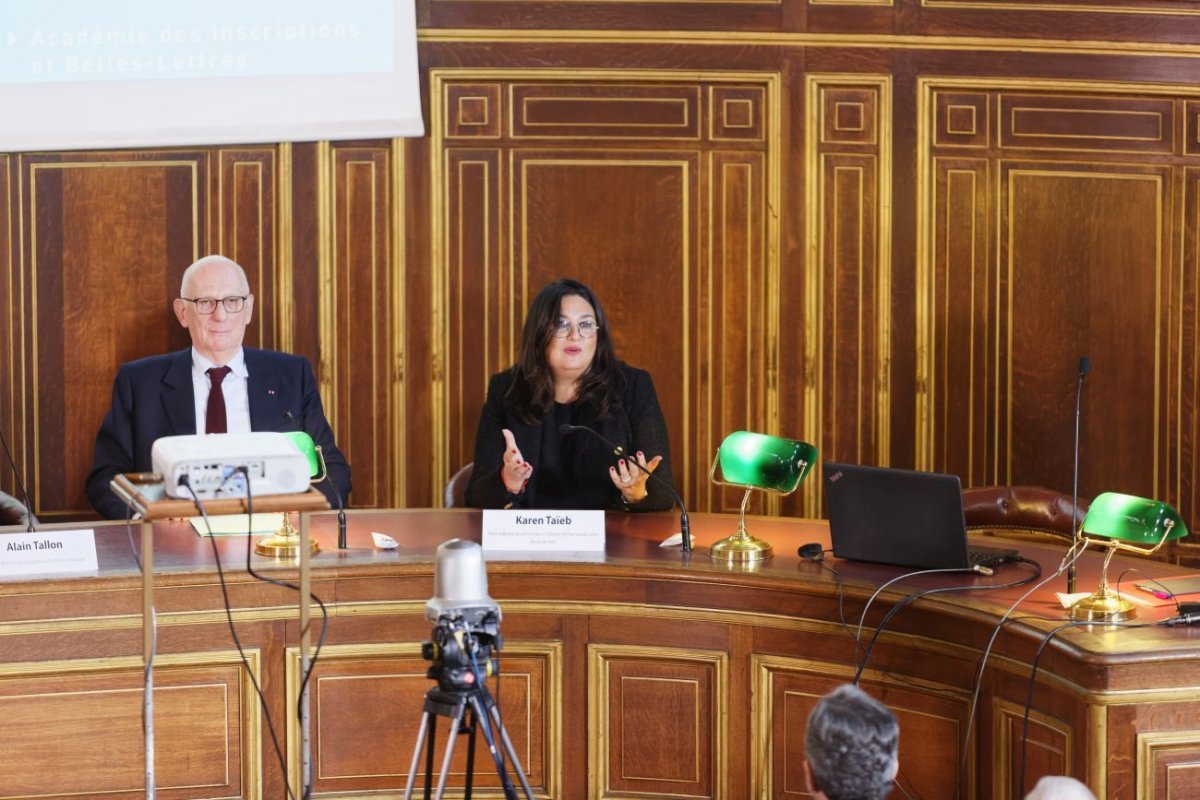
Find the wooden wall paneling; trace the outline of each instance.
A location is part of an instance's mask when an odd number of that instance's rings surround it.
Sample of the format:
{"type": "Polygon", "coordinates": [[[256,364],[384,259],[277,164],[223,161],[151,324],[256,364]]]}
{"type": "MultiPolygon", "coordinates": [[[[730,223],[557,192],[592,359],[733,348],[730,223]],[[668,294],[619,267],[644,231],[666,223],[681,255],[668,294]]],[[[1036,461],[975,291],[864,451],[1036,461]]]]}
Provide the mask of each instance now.
{"type": "MultiPolygon", "coordinates": [[[[15,233],[18,229],[12,197],[16,190],[12,156],[0,152],[0,295],[3,299],[0,303],[0,427],[18,464],[26,462],[28,439],[23,435],[18,436],[16,411],[18,407],[16,392],[27,384],[18,376],[25,364],[17,337],[22,327],[20,320],[24,294],[19,285],[18,280],[15,233]]],[[[0,471],[0,489],[14,496],[19,496],[15,478],[10,471],[6,474],[0,471]]]]}
{"type": "Polygon", "coordinates": [[[989,196],[989,168],[986,159],[961,156],[940,158],[935,161],[933,236],[934,254],[932,300],[925,323],[931,327],[928,341],[940,380],[928,387],[935,420],[932,465],[935,470],[959,475],[966,486],[994,483],[995,467],[986,457],[996,449],[988,444],[996,428],[995,377],[990,367],[994,364],[996,283],[989,251],[993,205],[989,196]]]}
{"type": "Polygon", "coordinates": [[[1080,354],[1089,354],[1095,367],[1083,408],[1082,441],[1125,458],[1081,458],[1080,490],[1085,496],[1109,489],[1158,498],[1162,495],[1163,413],[1168,340],[1165,316],[1172,292],[1168,284],[1167,214],[1171,204],[1166,171],[1103,166],[1091,168],[1045,163],[1008,162],[1000,164],[1002,330],[998,364],[1007,377],[1000,433],[1000,482],[1060,486],[1071,476],[1071,449],[1044,448],[1045,442],[1071,440],[1063,433],[1072,429],[1075,379],[1080,354]]]}
{"type": "Polygon", "coordinates": [[[244,268],[255,296],[254,318],[247,332],[246,342],[248,346],[276,349],[280,346],[277,340],[276,227],[278,216],[277,189],[278,185],[276,149],[269,147],[240,149],[224,148],[217,151],[215,222],[215,251],[231,258],[244,268]]]}
{"type": "Polygon", "coordinates": [[[517,312],[513,301],[514,279],[504,252],[505,231],[502,222],[508,200],[501,195],[505,184],[502,152],[496,149],[478,149],[467,146],[448,149],[446,194],[448,231],[445,241],[448,260],[447,361],[442,368],[452,373],[448,384],[457,388],[450,402],[452,418],[447,429],[449,460],[447,466],[450,475],[473,460],[476,430],[490,376],[514,361],[519,344],[514,316],[517,312]]]}
{"type": "Polygon", "coordinates": [[[321,286],[321,382],[327,386],[322,398],[340,447],[353,469],[352,505],[375,507],[395,505],[394,471],[403,443],[395,419],[395,354],[399,348],[398,305],[392,231],[395,224],[391,148],[389,144],[356,145],[335,143],[330,149],[331,191],[330,216],[332,253],[321,286]]]}
{"type": "Polygon", "coordinates": [[[1200,730],[1192,729],[1182,731],[1143,733],[1137,734],[1137,797],[1164,798],[1168,800],[1179,800],[1200,794],[1200,730]]]}
{"type": "Polygon", "coordinates": [[[434,70],[431,74],[435,185],[446,193],[436,222],[434,317],[446,337],[435,340],[435,392],[440,410],[435,418],[435,486],[470,457],[486,378],[515,359],[526,306],[540,286],[561,275],[575,276],[591,285],[605,304],[619,357],[653,374],[671,436],[677,482],[688,495],[708,492],[708,452],[736,416],[740,427],[769,428],[773,423],[775,345],[772,330],[778,325],[777,226],[766,211],[778,190],[777,169],[770,156],[778,102],[778,79],[764,76],[759,83],[713,75],[683,82],[671,73],[595,71],[570,75],[538,70],[434,70]],[[703,403],[726,369],[738,374],[738,385],[721,391],[745,391],[753,408],[741,406],[726,420],[703,403]],[[748,362],[706,365],[711,343],[727,336],[760,343],[748,362]],[[717,300],[710,282],[731,280],[729,298],[717,300]],[[727,215],[719,237],[705,236],[715,215],[727,215]],[[459,339],[459,320],[484,320],[459,339]],[[728,303],[722,310],[700,311],[700,303],[728,303]],[[749,318],[738,304],[749,301],[756,307],[749,318]],[[712,247],[729,247],[730,253],[705,255],[712,247]],[[704,277],[709,257],[715,277],[704,277]]]}
{"type": "MultiPolygon", "coordinates": [[[[851,678],[835,665],[812,660],[755,654],[751,660],[755,687],[753,763],[770,766],[757,771],[760,777],[752,789],[755,797],[787,798],[805,795],[804,764],[805,755],[804,740],[808,716],[821,697],[851,678]]],[[[944,692],[933,694],[912,689],[887,676],[876,680],[868,677],[863,680],[863,689],[892,709],[900,724],[899,761],[902,768],[896,779],[912,797],[953,797],[958,787],[959,748],[946,749],[945,741],[961,742],[968,712],[967,699],[944,692]]]]}
{"type": "MultiPolygon", "coordinates": [[[[702,443],[697,449],[700,468],[687,475],[694,480],[693,502],[711,510],[738,512],[744,492],[733,488],[715,488],[705,474],[724,435],[739,430],[766,432],[774,430],[767,411],[767,396],[773,391],[775,338],[778,329],[771,330],[780,299],[768,280],[766,251],[765,198],[765,161],[761,154],[719,153],[711,155],[709,176],[711,222],[706,226],[712,241],[699,283],[701,294],[709,299],[698,306],[706,312],[697,320],[696,375],[708,401],[696,410],[696,434],[702,443]]],[[[747,513],[762,513],[767,504],[764,493],[755,493],[747,513]]]]}
{"type": "Polygon", "coordinates": [[[1036,775],[1073,775],[1076,757],[1072,750],[1079,745],[1070,719],[1060,719],[1038,709],[1030,709],[1028,723],[1025,722],[1026,710],[1023,704],[996,698],[991,711],[994,729],[992,733],[993,747],[997,748],[997,756],[992,765],[992,792],[995,797],[1023,797],[1036,783],[1036,775]],[[1025,765],[1025,789],[1019,789],[1022,758],[1025,765]],[[1007,765],[1009,769],[996,768],[996,765],[1007,765]]]}
{"type": "MultiPolygon", "coordinates": [[[[0,709],[8,722],[0,733],[0,743],[7,757],[0,763],[0,798],[67,796],[83,798],[136,797],[143,795],[142,672],[132,659],[12,664],[0,671],[0,709]],[[63,719],[72,719],[71,735],[64,737],[63,719]]],[[[161,654],[155,672],[155,767],[158,790],[179,798],[254,797],[260,796],[260,708],[237,653],[161,654]]],[[[248,651],[252,669],[259,669],[257,650],[248,651]]]]}
{"type": "Polygon", "coordinates": [[[590,796],[665,795],[702,798],[726,796],[728,784],[727,700],[728,658],[727,653],[671,648],[597,644],[589,646],[588,715],[595,732],[589,735],[590,754],[589,758],[590,796]]]}
{"type": "Polygon", "coordinates": [[[514,270],[521,276],[522,298],[518,303],[521,317],[538,288],[557,277],[567,275],[583,280],[596,292],[605,308],[618,357],[652,374],[670,433],[673,464],[680,477],[692,474],[692,446],[686,434],[694,387],[686,359],[695,334],[691,311],[696,282],[700,160],[695,150],[618,150],[599,147],[593,150],[522,149],[514,155],[514,270]]]}
{"type": "MultiPolygon", "coordinates": [[[[401,791],[406,783],[427,693],[438,686],[425,675],[429,664],[412,645],[327,645],[313,679],[311,695],[315,792],[363,791],[401,791]]],[[[561,644],[508,639],[504,646],[503,690],[497,699],[504,724],[530,785],[552,797],[560,796],[563,765],[561,759],[561,644]]],[[[499,781],[481,732],[477,732],[473,783],[477,790],[498,791],[499,781]]],[[[462,786],[466,775],[467,741],[459,736],[448,775],[450,787],[462,786]]],[[[435,723],[435,786],[449,730],[449,719],[440,716],[435,723]]],[[[288,648],[289,693],[298,691],[299,650],[288,648]]],[[[294,747],[289,753],[289,769],[293,782],[299,779],[299,756],[294,747]]],[[[415,783],[418,792],[425,779],[425,751],[423,747],[415,783]]],[[[297,731],[298,720],[294,707],[289,708],[289,730],[297,731]]],[[[496,699],[495,681],[489,688],[496,699]]]]}
{"type": "MultiPolygon", "coordinates": [[[[805,393],[807,440],[817,445],[822,459],[888,465],[889,400],[890,298],[891,97],[889,76],[810,74],[805,77],[807,117],[808,227],[807,295],[805,304],[806,374],[812,376],[805,393]]],[[[809,509],[820,509],[820,473],[804,489],[809,509]]]]}
{"type": "Polygon", "coordinates": [[[25,159],[21,181],[29,188],[22,219],[22,281],[30,286],[33,308],[24,328],[27,406],[22,409],[32,457],[26,476],[36,514],[48,519],[87,511],[82,487],[90,464],[95,433],[109,406],[115,366],[131,359],[184,347],[188,339],[171,312],[171,300],[177,296],[182,272],[207,242],[203,221],[207,198],[209,158],[205,152],[162,152],[150,154],[103,154],[41,155],[25,159]]]}
{"type": "MultiPolygon", "coordinates": [[[[1177,314],[1181,347],[1179,370],[1180,423],[1176,441],[1176,458],[1179,465],[1177,499],[1180,508],[1200,509],[1200,416],[1196,400],[1200,393],[1200,350],[1196,347],[1200,339],[1200,329],[1197,325],[1195,313],[1190,312],[1200,304],[1200,167],[1189,167],[1183,170],[1183,184],[1181,208],[1182,232],[1180,267],[1180,294],[1177,314]]],[[[1189,537],[1171,544],[1174,553],[1182,563],[1196,564],[1200,557],[1200,546],[1189,537]]],[[[1194,105],[1189,103],[1189,127],[1194,117],[1194,105]]],[[[1189,129],[1187,142],[1196,134],[1199,127],[1189,129]]],[[[1200,140],[1195,151],[1200,156],[1200,140]]]]}
{"type": "Polygon", "coordinates": [[[1189,309],[1194,302],[1194,221],[1188,184],[1192,106],[1170,88],[1045,81],[1031,86],[997,79],[920,79],[920,206],[926,221],[921,232],[918,275],[918,467],[958,472],[967,484],[1030,483],[1070,491],[1075,390],[1080,356],[1088,355],[1092,365],[1083,394],[1080,493],[1086,497],[1108,490],[1156,497],[1179,504],[1186,519],[1193,513],[1191,490],[1195,466],[1193,389],[1196,334],[1189,309]],[[978,286],[981,276],[995,290],[991,298],[978,286]],[[981,231],[994,220],[995,233],[981,231]]]}

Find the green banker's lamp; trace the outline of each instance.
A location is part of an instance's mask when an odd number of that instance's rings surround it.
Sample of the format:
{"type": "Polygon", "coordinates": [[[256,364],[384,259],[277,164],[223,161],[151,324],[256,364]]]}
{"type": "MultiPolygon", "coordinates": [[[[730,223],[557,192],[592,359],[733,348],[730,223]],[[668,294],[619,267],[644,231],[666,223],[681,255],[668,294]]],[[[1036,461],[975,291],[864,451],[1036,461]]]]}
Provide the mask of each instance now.
{"type": "MultiPolygon", "coordinates": [[[[259,540],[256,544],[255,551],[261,555],[280,559],[295,558],[299,556],[301,543],[299,531],[292,526],[289,513],[285,511],[282,525],[276,532],[259,540]]],[[[310,475],[310,486],[325,480],[327,472],[321,447],[305,431],[293,431],[283,433],[307,459],[310,475]]],[[[319,544],[315,538],[309,538],[310,553],[319,552],[319,544]]]]}
{"type": "Polygon", "coordinates": [[[758,489],[781,495],[787,495],[795,491],[809,471],[817,456],[817,447],[801,441],[739,430],[728,435],[720,445],[710,470],[710,479],[717,485],[744,488],[737,532],[713,544],[710,552],[712,559],[736,562],[753,562],[770,556],[771,544],[748,535],[745,524],[746,508],[752,491],[758,489]]]}
{"type": "Polygon", "coordinates": [[[1083,546],[1093,543],[1093,536],[1108,541],[1097,543],[1107,548],[1103,564],[1099,588],[1093,594],[1074,603],[1070,613],[1075,620],[1120,621],[1133,618],[1137,614],[1134,605],[1109,588],[1107,576],[1110,561],[1117,550],[1145,555],[1153,554],[1167,541],[1187,536],[1187,528],[1180,516],[1170,505],[1159,501],[1117,493],[1103,493],[1093,500],[1077,535],[1082,538],[1083,546]]]}

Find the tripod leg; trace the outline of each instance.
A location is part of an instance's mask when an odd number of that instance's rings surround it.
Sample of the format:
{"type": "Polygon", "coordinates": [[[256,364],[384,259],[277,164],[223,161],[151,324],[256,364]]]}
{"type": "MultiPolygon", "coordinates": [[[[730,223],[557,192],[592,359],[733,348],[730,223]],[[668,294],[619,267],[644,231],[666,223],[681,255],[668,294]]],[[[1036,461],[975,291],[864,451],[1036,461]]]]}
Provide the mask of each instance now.
{"type": "Polygon", "coordinates": [[[430,713],[426,710],[422,715],[418,731],[417,738],[403,797],[406,800],[410,800],[420,758],[422,747],[425,741],[430,719],[430,713]]]}
{"type": "Polygon", "coordinates": [[[435,800],[442,800],[456,740],[464,715],[466,704],[461,702],[455,709],[454,715],[451,719],[447,741],[435,795],[435,800]]]}
{"type": "Polygon", "coordinates": [[[488,704],[491,715],[499,732],[505,751],[511,760],[515,772],[528,800],[533,800],[533,792],[506,729],[503,725],[497,708],[489,695],[488,704]]]}

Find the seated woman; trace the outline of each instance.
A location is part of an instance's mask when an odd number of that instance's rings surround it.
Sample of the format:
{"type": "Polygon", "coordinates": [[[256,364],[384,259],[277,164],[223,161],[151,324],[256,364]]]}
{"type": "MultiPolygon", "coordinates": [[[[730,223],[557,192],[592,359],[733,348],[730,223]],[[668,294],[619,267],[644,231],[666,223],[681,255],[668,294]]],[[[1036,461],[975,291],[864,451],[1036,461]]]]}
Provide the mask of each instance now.
{"type": "Polygon", "coordinates": [[[524,326],[519,363],[491,379],[476,438],[474,468],[466,493],[467,505],[483,507],[667,510],[674,505],[669,491],[648,478],[646,470],[672,485],[667,432],[650,374],[617,361],[604,313],[594,293],[577,281],[562,278],[544,287],[534,298],[524,326]],[[562,432],[563,425],[586,426],[625,450],[620,458],[598,438],[584,431],[562,432]],[[626,461],[635,458],[645,471],[626,461]]]}

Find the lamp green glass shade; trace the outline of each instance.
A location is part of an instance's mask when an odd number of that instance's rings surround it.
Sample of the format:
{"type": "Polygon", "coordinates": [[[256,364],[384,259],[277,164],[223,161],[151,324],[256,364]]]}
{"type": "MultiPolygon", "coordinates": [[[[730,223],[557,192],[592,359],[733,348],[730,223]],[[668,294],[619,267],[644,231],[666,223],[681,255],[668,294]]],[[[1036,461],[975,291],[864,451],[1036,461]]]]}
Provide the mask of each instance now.
{"type": "Polygon", "coordinates": [[[1103,562],[1099,587],[1094,593],[1075,602],[1070,609],[1072,619],[1105,622],[1125,621],[1137,615],[1134,604],[1109,588],[1107,575],[1111,559],[1118,550],[1145,555],[1154,553],[1167,541],[1187,536],[1187,528],[1179,514],[1168,504],[1155,500],[1117,493],[1103,493],[1093,500],[1081,526],[1084,547],[1091,542],[1091,537],[1106,540],[1101,543],[1107,551],[1103,562]]]}
{"type": "Polygon", "coordinates": [[[1169,505],[1160,501],[1117,493],[1103,493],[1093,500],[1083,522],[1083,534],[1117,540],[1131,544],[1155,546],[1161,542],[1181,538],[1189,534],[1186,525],[1178,513],[1169,505]]]}
{"type": "MultiPolygon", "coordinates": [[[[256,544],[255,551],[260,555],[280,559],[292,559],[299,556],[302,543],[299,533],[290,522],[288,513],[284,513],[282,526],[275,533],[261,539],[256,544]]],[[[283,433],[305,458],[309,468],[310,484],[317,484],[326,478],[326,471],[322,449],[309,434],[303,431],[291,431],[283,433]]],[[[319,545],[315,537],[310,537],[308,545],[310,554],[319,552],[319,545]]]]}
{"type": "Polygon", "coordinates": [[[741,505],[737,532],[714,543],[709,550],[712,559],[742,564],[756,562],[769,556],[772,548],[769,542],[751,536],[746,532],[745,513],[751,492],[756,489],[784,495],[794,492],[809,472],[817,457],[817,448],[805,442],[745,431],[738,431],[728,435],[721,443],[710,470],[710,479],[718,485],[734,486],[745,489],[741,505]]]}
{"type": "Polygon", "coordinates": [[[745,431],[738,431],[728,435],[720,445],[718,459],[723,483],[766,490],[782,494],[788,494],[796,490],[815,462],[817,450],[813,445],[800,441],[745,431]]]}
{"type": "Polygon", "coordinates": [[[303,431],[291,431],[284,434],[297,448],[305,457],[309,466],[310,477],[315,483],[324,478],[324,468],[323,457],[320,447],[316,445],[314,439],[307,433],[303,431]]]}

